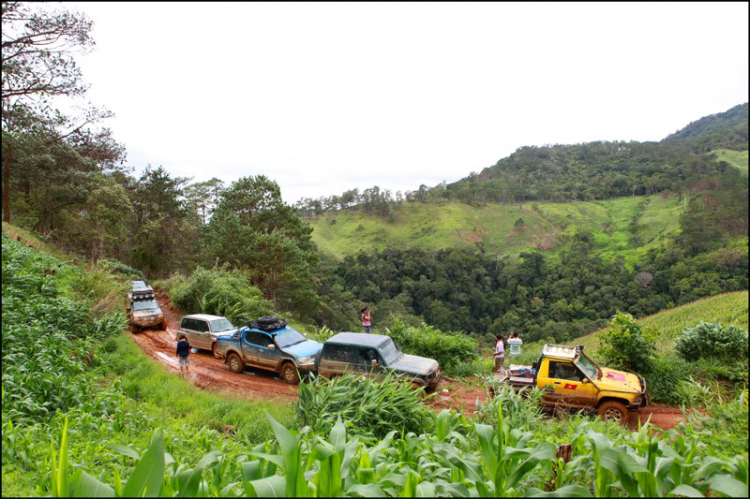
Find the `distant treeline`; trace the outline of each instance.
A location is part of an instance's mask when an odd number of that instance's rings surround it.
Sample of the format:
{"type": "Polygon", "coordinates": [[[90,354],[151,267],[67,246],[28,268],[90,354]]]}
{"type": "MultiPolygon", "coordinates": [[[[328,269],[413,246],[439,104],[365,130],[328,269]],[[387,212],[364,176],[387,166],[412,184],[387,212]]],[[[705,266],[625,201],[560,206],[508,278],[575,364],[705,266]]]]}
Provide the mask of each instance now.
{"type": "Polygon", "coordinates": [[[653,194],[667,191],[680,195],[704,191],[716,184],[711,180],[732,168],[725,163],[717,162],[708,152],[720,148],[748,150],[748,104],[744,103],[727,111],[698,120],[660,142],[593,142],[581,144],[523,147],[494,165],[451,184],[443,183],[433,187],[422,185],[414,191],[392,193],[376,186],[361,192],[355,189],[336,195],[302,199],[295,205],[302,216],[316,216],[328,211],[355,207],[385,217],[391,214],[391,203],[413,202],[436,203],[457,200],[468,204],[497,203],[590,201],[624,196],[653,194]]]}

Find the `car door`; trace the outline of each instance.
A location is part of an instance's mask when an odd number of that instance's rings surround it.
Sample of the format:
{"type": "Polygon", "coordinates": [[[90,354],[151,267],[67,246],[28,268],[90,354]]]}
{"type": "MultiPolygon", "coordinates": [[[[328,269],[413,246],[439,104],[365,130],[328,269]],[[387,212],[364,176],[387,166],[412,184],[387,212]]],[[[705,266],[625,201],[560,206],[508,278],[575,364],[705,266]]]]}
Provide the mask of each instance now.
{"type": "Polygon", "coordinates": [[[243,352],[245,352],[246,362],[258,367],[263,367],[268,368],[270,362],[269,345],[273,343],[271,337],[265,333],[258,331],[246,331],[243,340],[243,352]]]}
{"type": "Polygon", "coordinates": [[[258,349],[258,365],[264,368],[274,370],[277,368],[282,357],[282,353],[274,342],[272,337],[265,333],[257,333],[259,351],[258,349]]]}
{"type": "Polygon", "coordinates": [[[176,334],[176,338],[178,341],[181,335],[185,335],[191,345],[195,343],[195,330],[194,332],[195,325],[194,320],[189,318],[183,318],[179,329],[176,334]]]}
{"type": "Polygon", "coordinates": [[[370,377],[379,378],[382,373],[382,360],[376,349],[372,347],[359,347],[354,352],[355,354],[351,360],[351,370],[354,372],[366,375],[370,377]],[[377,366],[373,367],[372,363],[373,359],[377,362],[377,366]]]}
{"type": "Polygon", "coordinates": [[[210,349],[212,343],[209,332],[209,325],[206,320],[198,319],[194,319],[195,323],[195,328],[194,332],[196,347],[203,349],[210,349]]]}
{"type": "Polygon", "coordinates": [[[340,375],[344,374],[348,367],[347,356],[347,345],[331,344],[325,344],[323,350],[319,368],[321,377],[322,376],[330,377],[334,375],[340,375]]]}
{"type": "Polygon", "coordinates": [[[550,360],[548,363],[547,375],[543,380],[539,380],[538,384],[541,389],[544,385],[551,388],[545,396],[545,400],[563,405],[572,405],[576,406],[585,405],[592,405],[596,397],[596,388],[591,382],[583,382],[587,379],[574,363],[569,361],[554,361],[550,360]]]}

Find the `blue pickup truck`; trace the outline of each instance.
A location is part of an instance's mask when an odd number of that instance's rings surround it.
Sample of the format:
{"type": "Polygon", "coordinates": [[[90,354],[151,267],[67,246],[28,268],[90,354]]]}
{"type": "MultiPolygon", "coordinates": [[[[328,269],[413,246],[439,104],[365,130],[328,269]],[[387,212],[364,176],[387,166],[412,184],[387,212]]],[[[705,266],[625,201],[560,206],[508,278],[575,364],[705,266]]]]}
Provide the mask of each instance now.
{"type": "Polygon", "coordinates": [[[315,357],[322,347],[320,343],[310,340],[278,318],[272,316],[262,318],[239,329],[232,336],[218,336],[214,354],[218,358],[223,359],[233,372],[242,372],[246,366],[250,366],[277,372],[284,381],[291,384],[299,384],[300,375],[315,371],[315,357]]]}

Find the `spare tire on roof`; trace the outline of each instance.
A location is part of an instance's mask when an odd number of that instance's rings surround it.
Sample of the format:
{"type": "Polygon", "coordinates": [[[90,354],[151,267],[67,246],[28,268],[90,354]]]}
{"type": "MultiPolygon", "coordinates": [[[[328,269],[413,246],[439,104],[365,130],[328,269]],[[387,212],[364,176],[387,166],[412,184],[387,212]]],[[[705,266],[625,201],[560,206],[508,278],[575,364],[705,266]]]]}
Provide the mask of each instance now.
{"type": "Polygon", "coordinates": [[[266,325],[271,325],[276,323],[280,321],[279,320],[277,316],[265,316],[259,318],[255,321],[259,324],[266,325]]]}

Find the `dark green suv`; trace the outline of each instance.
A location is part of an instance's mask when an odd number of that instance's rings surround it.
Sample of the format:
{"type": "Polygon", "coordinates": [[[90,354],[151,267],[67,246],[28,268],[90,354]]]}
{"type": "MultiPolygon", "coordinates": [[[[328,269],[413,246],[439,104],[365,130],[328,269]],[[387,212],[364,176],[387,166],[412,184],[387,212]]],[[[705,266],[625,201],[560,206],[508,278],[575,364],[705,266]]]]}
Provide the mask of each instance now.
{"type": "Polygon", "coordinates": [[[316,357],[316,368],[318,375],[330,377],[347,373],[359,373],[370,376],[381,377],[390,372],[404,376],[416,385],[425,386],[428,393],[435,390],[442,376],[437,360],[412,355],[404,354],[389,336],[363,333],[339,333],[325,342],[321,351],[316,357]]]}

